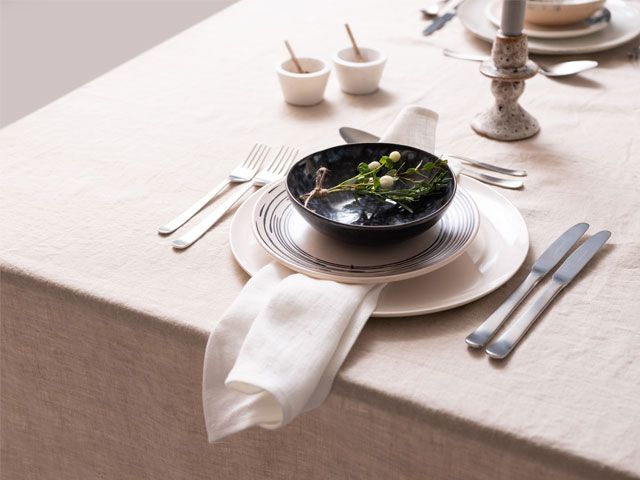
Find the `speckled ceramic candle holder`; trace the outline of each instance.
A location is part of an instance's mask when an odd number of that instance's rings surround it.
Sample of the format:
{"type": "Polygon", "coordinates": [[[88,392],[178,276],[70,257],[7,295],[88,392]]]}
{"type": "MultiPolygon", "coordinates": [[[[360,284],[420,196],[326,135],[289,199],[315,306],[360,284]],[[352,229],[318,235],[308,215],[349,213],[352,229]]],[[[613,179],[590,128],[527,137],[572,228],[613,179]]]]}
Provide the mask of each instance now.
{"type": "Polygon", "coordinates": [[[496,101],[493,106],[475,116],[471,123],[472,128],[479,134],[494,139],[504,141],[512,141],[524,139],[535,135],[540,129],[537,120],[519,105],[518,100],[524,90],[524,81],[534,76],[538,71],[538,65],[528,59],[528,45],[526,35],[514,36],[505,36],[499,32],[493,44],[491,59],[484,61],[480,68],[482,74],[492,79],[491,89],[496,101]]]}

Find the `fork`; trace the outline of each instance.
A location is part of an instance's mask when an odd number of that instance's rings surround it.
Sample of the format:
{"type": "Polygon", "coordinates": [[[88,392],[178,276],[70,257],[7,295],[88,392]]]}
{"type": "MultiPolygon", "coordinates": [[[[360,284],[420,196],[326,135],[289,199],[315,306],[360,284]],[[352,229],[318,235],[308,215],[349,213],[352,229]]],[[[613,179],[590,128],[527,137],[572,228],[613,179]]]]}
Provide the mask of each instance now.
{"type": "Polygon", "coordinates": [[[217,223],[225,214],[232,207],[254,186],[262,187],[282,178],[286,173],[291,165],[298,156],[299,151],[295,148],[282,146],[272,161],[255,175],[253,181],[237,188],[229,198],[201,221],[199,224],[182,236],[173,240],[172,244],[175,249],[185,249],[192,245],[217,223]]]}
{"type": "Polygon", "coordinates": [[[226,179],[219,184],[186,210],[176,217],[158,229],[158,233],[165,235],[172,233],[183,225],[207,205],[213,199],[228,185],[232,183],[242,183],[249,182],[255,175],[269,151],[269,148],[262,144],[256,143],[245,160],[233,169],[226,179]]]}

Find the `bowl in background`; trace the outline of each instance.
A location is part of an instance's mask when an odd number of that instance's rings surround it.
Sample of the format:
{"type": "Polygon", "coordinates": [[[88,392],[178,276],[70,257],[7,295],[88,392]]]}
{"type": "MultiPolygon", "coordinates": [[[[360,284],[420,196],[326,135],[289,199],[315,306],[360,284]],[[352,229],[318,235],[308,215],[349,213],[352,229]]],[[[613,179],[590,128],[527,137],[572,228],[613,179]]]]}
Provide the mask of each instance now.
{"type": "Polygon", "coordinates": [[[556,26],[573,24],[588,18],[604,6],[605,0],[528,0],[526,4],[525,20],[529,22],[540,25],[551,26],[556,26]]]}
{"type": "Polygon", "coordinates": [[[294,207],[308,223],[320,232],[342,241],[358,244],[378,244],[396,242],[424,232],[436,224],[445,212],[453,199],[457,188],[455,176],[447,165],[451,180],[447,189],[443,193],[429,196],[411,204],[413,213],[391,204],[381,202],[368,196],[359,196],[357,200],[353,192],[336,192],[322,198],[312,199],[307,209],[300,197],[315,188],[315,174],[320,167],[327,167],[329,171],[325,179],[324,186],[329,188],[357,174],[357,164],[363,162],[368,163],[390,153],[395,150],[401,153],[403,162],[409,167],[416,165],[421,161],[426,162],[439,160],[436,156],[422,150],[404,145],[378,142],[340,145],[314,153],[298,161],[290,170],[286,179],[286,185],[289,197],[294,207]]]}

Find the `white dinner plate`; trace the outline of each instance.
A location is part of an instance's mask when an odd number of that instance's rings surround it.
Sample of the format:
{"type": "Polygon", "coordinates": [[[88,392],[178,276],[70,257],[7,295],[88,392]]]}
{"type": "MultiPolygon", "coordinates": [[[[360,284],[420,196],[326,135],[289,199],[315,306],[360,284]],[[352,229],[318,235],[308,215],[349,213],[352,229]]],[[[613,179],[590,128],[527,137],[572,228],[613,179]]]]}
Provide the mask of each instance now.
{"type": "MultiPolygon", "coordinates": [[[[619,46],[631,40],[640,34],[640,11],[632,5],[621,0],[607,0],[606,7],[611,11],[611,19],[608,27],[598,32],[586,36],[580,37],[557,39],[529,38],[528,46],[530,52],[539,54],[560,55],[590,53],[608,50],[619,46]]],[[[458,7],[458,13],[461,23],[474,35],[488,42],[493,42],[498,28],[484,15],[488,0],[466,0],[458,7]]]]}
{"type": "MultiPolygon", "coordinates": [[[[603,13],[608,9],[601,9],[588,19],[571,25],[553,26],[544,26],[525,21],[523,33],[533,38],[559,39],[564,38],[573,38],[592,34],[608,27],[610,16],[603,13]]],[[[488,2],[484,13],[490,21],[498,28],[501,22],[502,0],[495,0],[488,2]]]]}
{"type": "Polygon", "coordinates": [[[265,188],[253,210],[253,232],[260,245],[276,260],[295,271],[317,278],[349,283],[387,283],[416,277],[442,267],[462,254],[475,238],[479,224],[479,213],[474,201],[464,188],[458,188],[451,203],[440,220],[426,232],[391,245],[362,246],[338,241],[314,229],[302,216],[290,201],[284,180],[265,188]]]}
{"type": "MultiPolygon", "coordinates": [[[[523,263],[529,248],[529,238],[525,222],[517,209],[503,196],[488,186],[467,177],[460,177],[459,183],[473,198],[480,213],[480,227],[474,240],[463,254],[443,268],[419,277],[389,284],[383,291],[373,317],[397,317],[421,315],[450,309],[468,303],[484,296],[501,286],[514,275],[523,263]]],[[[230,247],[237,261],[250,276],[273,260],[258,243],[252,232],[252,212],[262,192],[257,192],[238,209],[230,228],[230,247]]]]}

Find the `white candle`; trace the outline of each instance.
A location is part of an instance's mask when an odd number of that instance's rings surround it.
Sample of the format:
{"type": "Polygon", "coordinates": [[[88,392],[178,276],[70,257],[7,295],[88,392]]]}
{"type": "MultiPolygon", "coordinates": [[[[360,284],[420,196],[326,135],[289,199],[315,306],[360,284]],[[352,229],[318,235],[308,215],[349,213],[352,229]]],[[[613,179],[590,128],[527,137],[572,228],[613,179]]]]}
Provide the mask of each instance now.
{"type": "Polygon", "coordinates": [[[522,34],[524,21],[526,0],[504,0],[503,3],[501,23],[501,30],[504,35],[509,36],[518,36],[522,34]]]}

